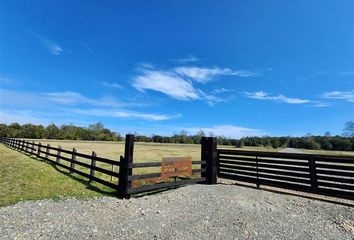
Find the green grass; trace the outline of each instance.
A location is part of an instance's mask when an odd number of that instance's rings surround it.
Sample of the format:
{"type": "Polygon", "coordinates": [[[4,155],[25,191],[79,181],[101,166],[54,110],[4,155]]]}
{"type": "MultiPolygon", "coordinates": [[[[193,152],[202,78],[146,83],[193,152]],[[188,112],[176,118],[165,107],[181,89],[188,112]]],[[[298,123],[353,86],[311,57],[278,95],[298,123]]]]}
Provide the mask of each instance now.
{"type": "MultiPolygon", "coordinates": [[[[56,199],[72,197],[90,197],[116,194],[116,190],[109,188],[97,183],[90,185],[87,184],[87,179],[83,178],[76,174],[69,175],[67,170],[60,168],[56,168],[49,164],[38,159],[10,149],[1,144],[0,149],[0,206],[9,205],[24,200],[32,200],[49,198],[56,199]]],[[[190,156],[194,160],[200,160],[200,145],[184,144],[135,143],[134,152],[134,162],[160,162],[162,157],[181,156],[186,157],[190,156]]],[[[103,142],[81,141],[55,140],[34,140],[38,142],[56,147],[60,145],[64,149],[71,150],[75,147],[79,153],[91,154],[93,150],[101,157],[119,161],[120,155],[124,155],[124,142],[103,142]]],[[[354,156],[354,152],[344,152],[315,150],[302,150],[306,153],[342,155],[354,156]]],[[[144,168],[134,169],[133,174],[160,172],[160,167],[154,167],[150,168],[144,168]]],[[[245,147],[240,150],[261,151],[277,151],[280,149],[248,147],[245,147]]],[[[110,177],[96,171],[95,176],[107,181],[111,181],[110,177]]],[[[98,166],[111,170],[111,165],[97,162],[98,166]]],[[[134,186],[149,183],[149,180],[142,181],[133,183],[134,186]]],[[[88,169],[76,165],[76,168],[89,174],[88,169]]],[[[77,160],[87,163],[91,163],[89,159],[78,158],[77,160]]],[[[222,148],[236,149],[231,146],[219,146],[222,148]]],[[[112,182],[117,184],[117,179],[113,177],[112,182]]],[[[71,157],[70,155],[62,154],[62,156],[71,157]]],[[[69,163],[62,161],[63,164],[69,165],[69,163]]],[[[113,170],[118,173],[118,167],[113,170]]],[[[56,160],[52,156],[51,160],[56,160]]]]}
{"type": "Polygon", "coordinates": [[[101,196],[102,193],[88,189],[85,184],[62,173],[57,170],[50,165],[39,160],[34,159],[16,151],[10,149],[1,144],[0,149],[0,206],[4,206],[24,200],[32,200],[49,198],[56,199],[71,197],[88,197],[101,196]]]}

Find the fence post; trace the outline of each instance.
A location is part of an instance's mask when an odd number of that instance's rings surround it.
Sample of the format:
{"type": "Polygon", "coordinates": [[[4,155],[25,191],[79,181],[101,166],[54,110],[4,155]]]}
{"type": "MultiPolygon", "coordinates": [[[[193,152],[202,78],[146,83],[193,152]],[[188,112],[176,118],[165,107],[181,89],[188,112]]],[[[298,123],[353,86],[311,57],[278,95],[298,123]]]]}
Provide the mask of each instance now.
{"type": "Polygon", "coordinates": [[[258,158],[258,154],[256,154],[256,168],[257,180],[256,184],[257,188],[260,188],[259,172],[259,165],[258,158]]]}
{"type": "Polygon", "coordinates": [[[76,161],[76,152],[77,152],[76,148],[73,148],[72,152],[72,156],[70,166],[70,173],[69,171],[70,175],[72,173],[74,168],[75,168],[75,162],[73,161],[76,161]]]}
{"type": "Polygon", "coordinates": [[[37,150],[37,154],[36,157],[39,158],[40,156],[41,147],[41,143],[39,142],[37,150]]]}
{"type": "Polygon", "coordinates": [[[56,161],[56,163],[59,163],[61,154],[61,148],[59,145],[58,147],[56,161]]]}
{"type": "Polygon", "coordinates": [[[95,152],[93,150],[92,152],[91,165],[90,170],[90,174],[89,183],[92,183],[93,182],[94,172],[95,174],[95,169],[94,169],[96,166],[96,156],[97,156],[95,152]]]}
{"type": "Polygon", "coordinates": [[[314,161],[313,156],[311,156],[308,161],[309,163],[310,179],[311,184],[311,188],[313,192],[317,192],[318,187],[317,178],[316,168],[315,159],[314,161]]]}
{"type": "Polygon", "coordinates": [[[206,168],[206,172],[202,173],[202,177],[206,177],[206,179],[205,183],[208,184],[216,184],[217,180],[217,176],[218,168],[217,162],[218,158],[217,157],[217,138],[213,137],[207,137],[209,138],[202,137],[201,144],[202,142],[202,150],[201,154],[202,158],[202,161],[206,161],[206,162],[205,166],[201,166],[206,168]]]}
{"type": "Polygon", "coordinates": [[[50,144],[46,144],[48,145],[45,147],[47,147],[45,157],[45,159],[48,159],[48,154],[50,151],[50,144]]]}
{"type": "Polygon", "coordinates": [[[32,147],[31,152],[32,155],[34,153],[35,145],[33,144],[35,144],[33,140],[31,146],[32,147]]]}
{"type": "Polygon", "coordinates": [[[131,180],[129,180],[129,176],[132,175],[133,152],[134,150],[134,135],[130,134],[127,134],[125,140],[125,148],[124,157],[120,158],[119,176],[118,191],[118,195],[122,198],[130,198],[129,190],[131,187],[131,180]]]}
{"type": "MultiPolygon", "coordinates": [[[[206,137],[202,137],[201,140],[201,160],[206,162],[201,164],[201,169],[205,169],[205,171],[201,173],[201,177],[203,177],[207,178],[207,171],[206,173],[207,166],[207,162],[206,164],[207,158],[207,146],[208,138],[206,137]]],[[[203,182],[205,183],[208,181],[203,182]]]]}

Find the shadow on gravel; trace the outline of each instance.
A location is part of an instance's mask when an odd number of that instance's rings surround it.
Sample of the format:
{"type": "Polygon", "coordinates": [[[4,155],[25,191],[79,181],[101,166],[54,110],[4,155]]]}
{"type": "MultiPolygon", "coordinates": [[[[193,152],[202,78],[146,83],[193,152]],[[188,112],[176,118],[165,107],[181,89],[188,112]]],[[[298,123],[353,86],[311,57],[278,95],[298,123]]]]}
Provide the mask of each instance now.
{"type": "Polygon", "coordinates": [[[349,200],[347,200],[337,199],[333,197],[333,199],[329,199],[328,200],[326,196],[317,195],[310,193],[302,193],[291,190],[285,189],[280,189],[276,188],[276,189],[265,187],[258,187],[238,182],[230,183],[220,183],[220,182],[217,184],[222,185],[233,185],[250,188],[255,189],[281,194],[306,198],[311,200],[315,200],[345,206],[354,207],[354,202],[349,200]]]}

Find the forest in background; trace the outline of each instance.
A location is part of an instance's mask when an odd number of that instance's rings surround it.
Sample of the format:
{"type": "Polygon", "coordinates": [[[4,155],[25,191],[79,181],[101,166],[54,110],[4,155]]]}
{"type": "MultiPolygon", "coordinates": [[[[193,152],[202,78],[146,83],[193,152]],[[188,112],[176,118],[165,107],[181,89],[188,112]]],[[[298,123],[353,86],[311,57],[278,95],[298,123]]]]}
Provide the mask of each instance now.
{"type": "MultiPolygon", "coordinates": [[[[345,124],[342,135],[331,136],[330,132],[326,132],[323,136],[315,136],[308,134],[303,137],[290,137],[292,136],[276,137],[265,136],[259,137],[246,137],[239,139],[228,138],[223,136],[217,136],[218,145],[232,145],[241,149],[244,146],[267,147],[276,148],[285,147],[311,149],[337,150],[340,151],[354,151],[354,121],[350,121],[345,124]]],[[[13,123],[8,125],[4,124],[0,124],[0,137],[43,139],[76,140],[105,141],[122,141],[124,138],[117,132],[112,131],[104,127],[102,123],[91,124],[87,127],[80,127],[72,125],[65,125],[57,126],[54,124],[50,124],[46,127],[42,125],[25,124],[21,125],[17,123],[13,123]]],[[[170,136],[163,136],[154,134],[150,136],[135,134],[135,138],[137,142],[175,143],[190,144],[200,144],[201,137],[206,136],[205,132],[200,131],[196,134],[190,135],[185,130],[170,136]]],[[[213,133],[209,133],[208,136],[214,136],[213,133]]]]}

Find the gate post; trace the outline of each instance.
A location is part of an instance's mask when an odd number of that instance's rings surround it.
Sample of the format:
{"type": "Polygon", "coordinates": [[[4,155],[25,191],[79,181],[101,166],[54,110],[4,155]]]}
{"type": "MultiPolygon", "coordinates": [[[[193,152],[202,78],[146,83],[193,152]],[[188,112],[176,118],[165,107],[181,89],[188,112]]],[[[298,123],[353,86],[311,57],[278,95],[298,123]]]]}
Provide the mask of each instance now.
{"type": "Polygon", "coordinates": [[[134,151],[134,135],[132,134],[127,134],[125,138],[125,148],[124,157],[120,158],[119,172],[118,193],[119,197],[124,198],[130,198],[129,190],[131,187],[131,181],[128,177],[132,175],[133,151],[134,151]]]}
{"type": "Polygon", "coordinates": [[[317,192],[318,188],[317,178],[316,169],[316,165],[315,161],[312,156],[308,159],[309,166],[310,178],[311,185],[311,189],[313,192],[317,192]]]}
{"type": "Polygon", "coordinates": [[[216,184],[217,182],[217,174],[218,170],[217,161],[217,138],[213,137],[202,137],[201,142],[201,155],[202,161],[206,161],[207,162],[200,167],[207,169],[206,170],[206,171],[201,174],[202,177],[206,177],[205,183],[208,184],[216,184]]]}

